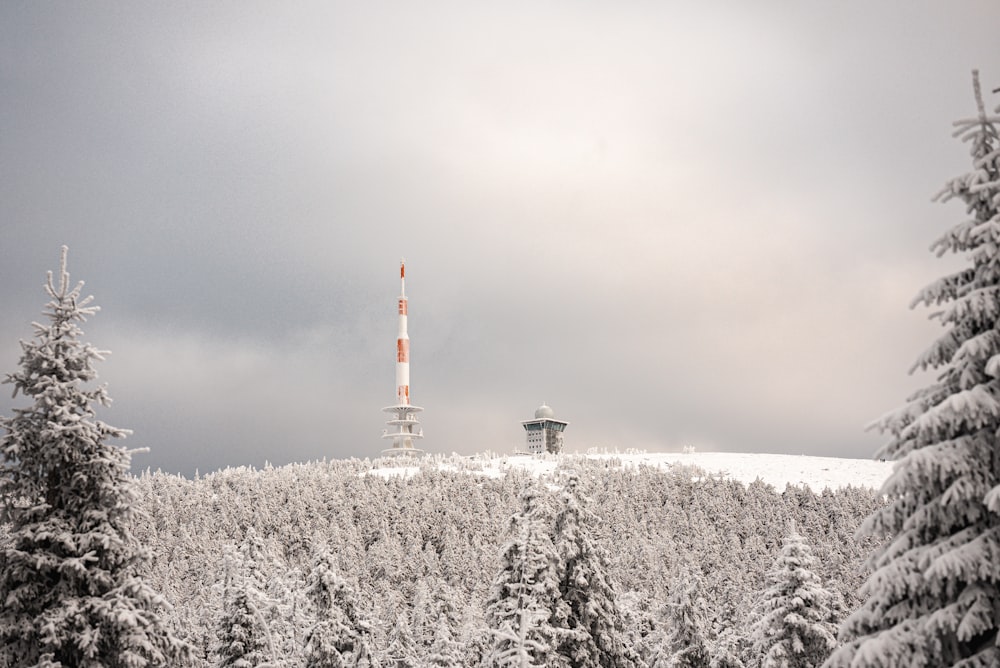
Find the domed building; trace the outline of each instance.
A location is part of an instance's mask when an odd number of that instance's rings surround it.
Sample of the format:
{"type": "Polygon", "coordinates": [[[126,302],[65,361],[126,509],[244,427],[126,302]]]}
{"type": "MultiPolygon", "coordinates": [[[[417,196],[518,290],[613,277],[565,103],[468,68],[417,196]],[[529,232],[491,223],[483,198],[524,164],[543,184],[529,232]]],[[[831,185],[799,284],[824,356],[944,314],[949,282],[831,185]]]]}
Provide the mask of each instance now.
{"type": "Polygon", "coordinates": [[[562,451],[563,445],[563,433],[569,422],[554,419],[554,410],[544,403],[535,412],[535,419],[521,422],[526,431],[526,440],[527,452],[531,454],[551,453],[556,454],[562,451]]]}

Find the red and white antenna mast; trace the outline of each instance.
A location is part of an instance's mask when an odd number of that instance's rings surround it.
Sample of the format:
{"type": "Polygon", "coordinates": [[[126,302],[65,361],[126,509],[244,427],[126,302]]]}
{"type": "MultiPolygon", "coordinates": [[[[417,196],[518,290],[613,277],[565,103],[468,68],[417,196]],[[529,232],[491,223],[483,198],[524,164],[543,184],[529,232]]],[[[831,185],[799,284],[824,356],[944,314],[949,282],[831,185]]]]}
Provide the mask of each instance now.
{"type": "Polygon", "coordinates": [[[424,437],[414,414],[424,409],[411,405],[410,400],[409,365],[409,339],[407,329],[408,301],[405,295],[405,261],[400,261],[400,294],[398,298],[398,324],[395,373],[396,383],[396,404],[382,409],[386,412],[393,413],[394,417],[385,423],[389,426],[383,432],[382,438],[392,439],[393,446],[383,451],[383,455],[410,454],[418,454],[422,452],[413,446],[413,440],[424,437]]]}
{"type": "Polygon", "coordinates": [[[398,325],[397,348],[396,375],[397,405],[410,405],[409,388],[409,339],[407,329],[407,321],[408,303],[405,293],[405,262],[401,259],[400,268],[400,295],[398,299],[398,325]]]}

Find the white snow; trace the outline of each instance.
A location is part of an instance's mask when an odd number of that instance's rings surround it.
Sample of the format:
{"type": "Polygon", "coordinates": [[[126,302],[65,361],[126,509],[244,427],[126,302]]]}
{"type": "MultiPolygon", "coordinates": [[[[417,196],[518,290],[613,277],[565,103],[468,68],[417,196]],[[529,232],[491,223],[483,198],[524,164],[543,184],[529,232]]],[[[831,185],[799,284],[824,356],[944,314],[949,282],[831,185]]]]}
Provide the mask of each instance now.
{"type": "MultiPolygon", "coordinates": [[[[807,486],[817,493],[825,488],[837,489],[850,486],[880,489],[893,470],[893,463],[871,460],[779,454],[711,452],[661,453],[632,452],[624,453],[600,453],[549,455],[486,455],[470,458],[453,457],[439,459],[437,466],[440,470],[463,470],[490,477],[502,477],[506,469],[517,467],[525,469],[538,476],[550,474],[557,466],[575,457],[619,461],[624,466],[648,466],[665,469],[678,464],[696,467],[711,475],[721,475],[748,484],[758,479],[773,486],[780,492],[786,485],[807,486]]],[[[419,472],[419,468],[410,462],[405,465],[378,465],[368,473],[377,475],[409,477],[419,472]]]]}
{"type": "Polygon", "coordinates": [[[780,490],[787,485],[807,486],[817,493],[827,487],[835,489],[851,486],[879,489],[892,472],[894,462],[882,462],[874,460],[779,454],[710,452],[688,453],[654,453],[615,455],[589,455],[593,457],[615,457],[628,464],[666,467],[676,463],[698,467],[711,474],[719,474],[749,484],[758,478],[780,490]]]}
{"type": "Polygon", "coordinates": [[[408,478],[419,473],[421,468],[415,466],[389,466],[385,467],[374,468],[369,471],[363,473],[362,475],[368,475],[368,474],[380,476],[385,478],[398,477],[408,478]]]}

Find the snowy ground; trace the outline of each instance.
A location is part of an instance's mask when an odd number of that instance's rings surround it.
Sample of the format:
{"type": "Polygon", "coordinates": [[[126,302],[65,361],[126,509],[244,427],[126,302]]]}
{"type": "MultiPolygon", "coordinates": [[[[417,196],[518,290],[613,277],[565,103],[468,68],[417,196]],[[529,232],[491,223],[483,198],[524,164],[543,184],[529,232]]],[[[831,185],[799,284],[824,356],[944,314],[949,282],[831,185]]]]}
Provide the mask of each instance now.
{"type": "MultiPolygon", "coordinates": [[[[675,464],[691,465],[702,469],[711,474],[720,474],[748,484],[758,478],[781,491],[787,484],[806,486],[818,492],[827,487],[834,489],[851,486],[879,489],[892,471],[893,462],[793,455],[711,452],[689,453],[619,453],[549,456],[533,456],[527,455],[474,458],[476,465],[472,470],[483,475],[502,476],[505,469],[511,467],[526,468],[539,475],[551,472],[562,458],[580,456],[596,459],[618,459],[626,466],[642,465],[667,468],[675,464]]],[[[420,469],[396,462],[375,468],[372,473],[379,475],[412,475],[420,469]]],[[[444,458],[439,465],[441,469],[457,469],[455,465],[444,458]]],[[[460,468],[470,471],[467,463],[460,468]]]]}
{"type": "Polygon", "coordinates": [[[836,489],[848,486],[880,488],[892,471],[893,462],[795,455],[710,452],[696,453],[655,453],[620,455],[612,455],[632,464],[644,464],[654,466],[668,466],[673,463],[689,464],[703,469],[710,473],[718,473],[749,484],[758,478],[780,490],[788,484],[805,485],[818,492],[827,487],[836,489]]]}

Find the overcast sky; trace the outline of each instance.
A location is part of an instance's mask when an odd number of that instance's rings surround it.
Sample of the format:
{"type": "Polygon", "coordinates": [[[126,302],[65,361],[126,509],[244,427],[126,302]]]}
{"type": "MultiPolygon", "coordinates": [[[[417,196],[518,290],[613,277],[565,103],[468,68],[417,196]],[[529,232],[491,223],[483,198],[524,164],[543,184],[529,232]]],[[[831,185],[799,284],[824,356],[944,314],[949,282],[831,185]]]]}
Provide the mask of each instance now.
{"type": "MultiPolygon", "coordinates": [[[[608,2],[2,2],[0,22],[0,371],[12,372],[46,300],[41,284],[67,244],[71,277],[82,280],[103,310],[84,326],[87,340],[114,353],[98,369],[116,403],[100,417],[135,432],[123,445],[148,449],[132,465],[188,474],[228,466],[378,455],[387,404],[393,403],[399,257],[407,258],[413,403],[423,406],[424,448],[434,452],[511,451],[524,440],[521,424],[543,400],[568,422],[567,450],[599,447],[752,451],[870,458],[884,439],[863,428],[929,379],[906,372],[939,329],[907,305],[918,289],[956,264],[926,251],[936,235],[963,218],[962,205],[930,202],[945,180],[969,169],[968,148],[951,137],[951,121],[975,114],[970,71],[979,66],[987,91],[1000,87],[1000,6],[994,0],[863,2],[608,2]]],[[[24,403],[5,387],[0,414],[24,403]]]]}

